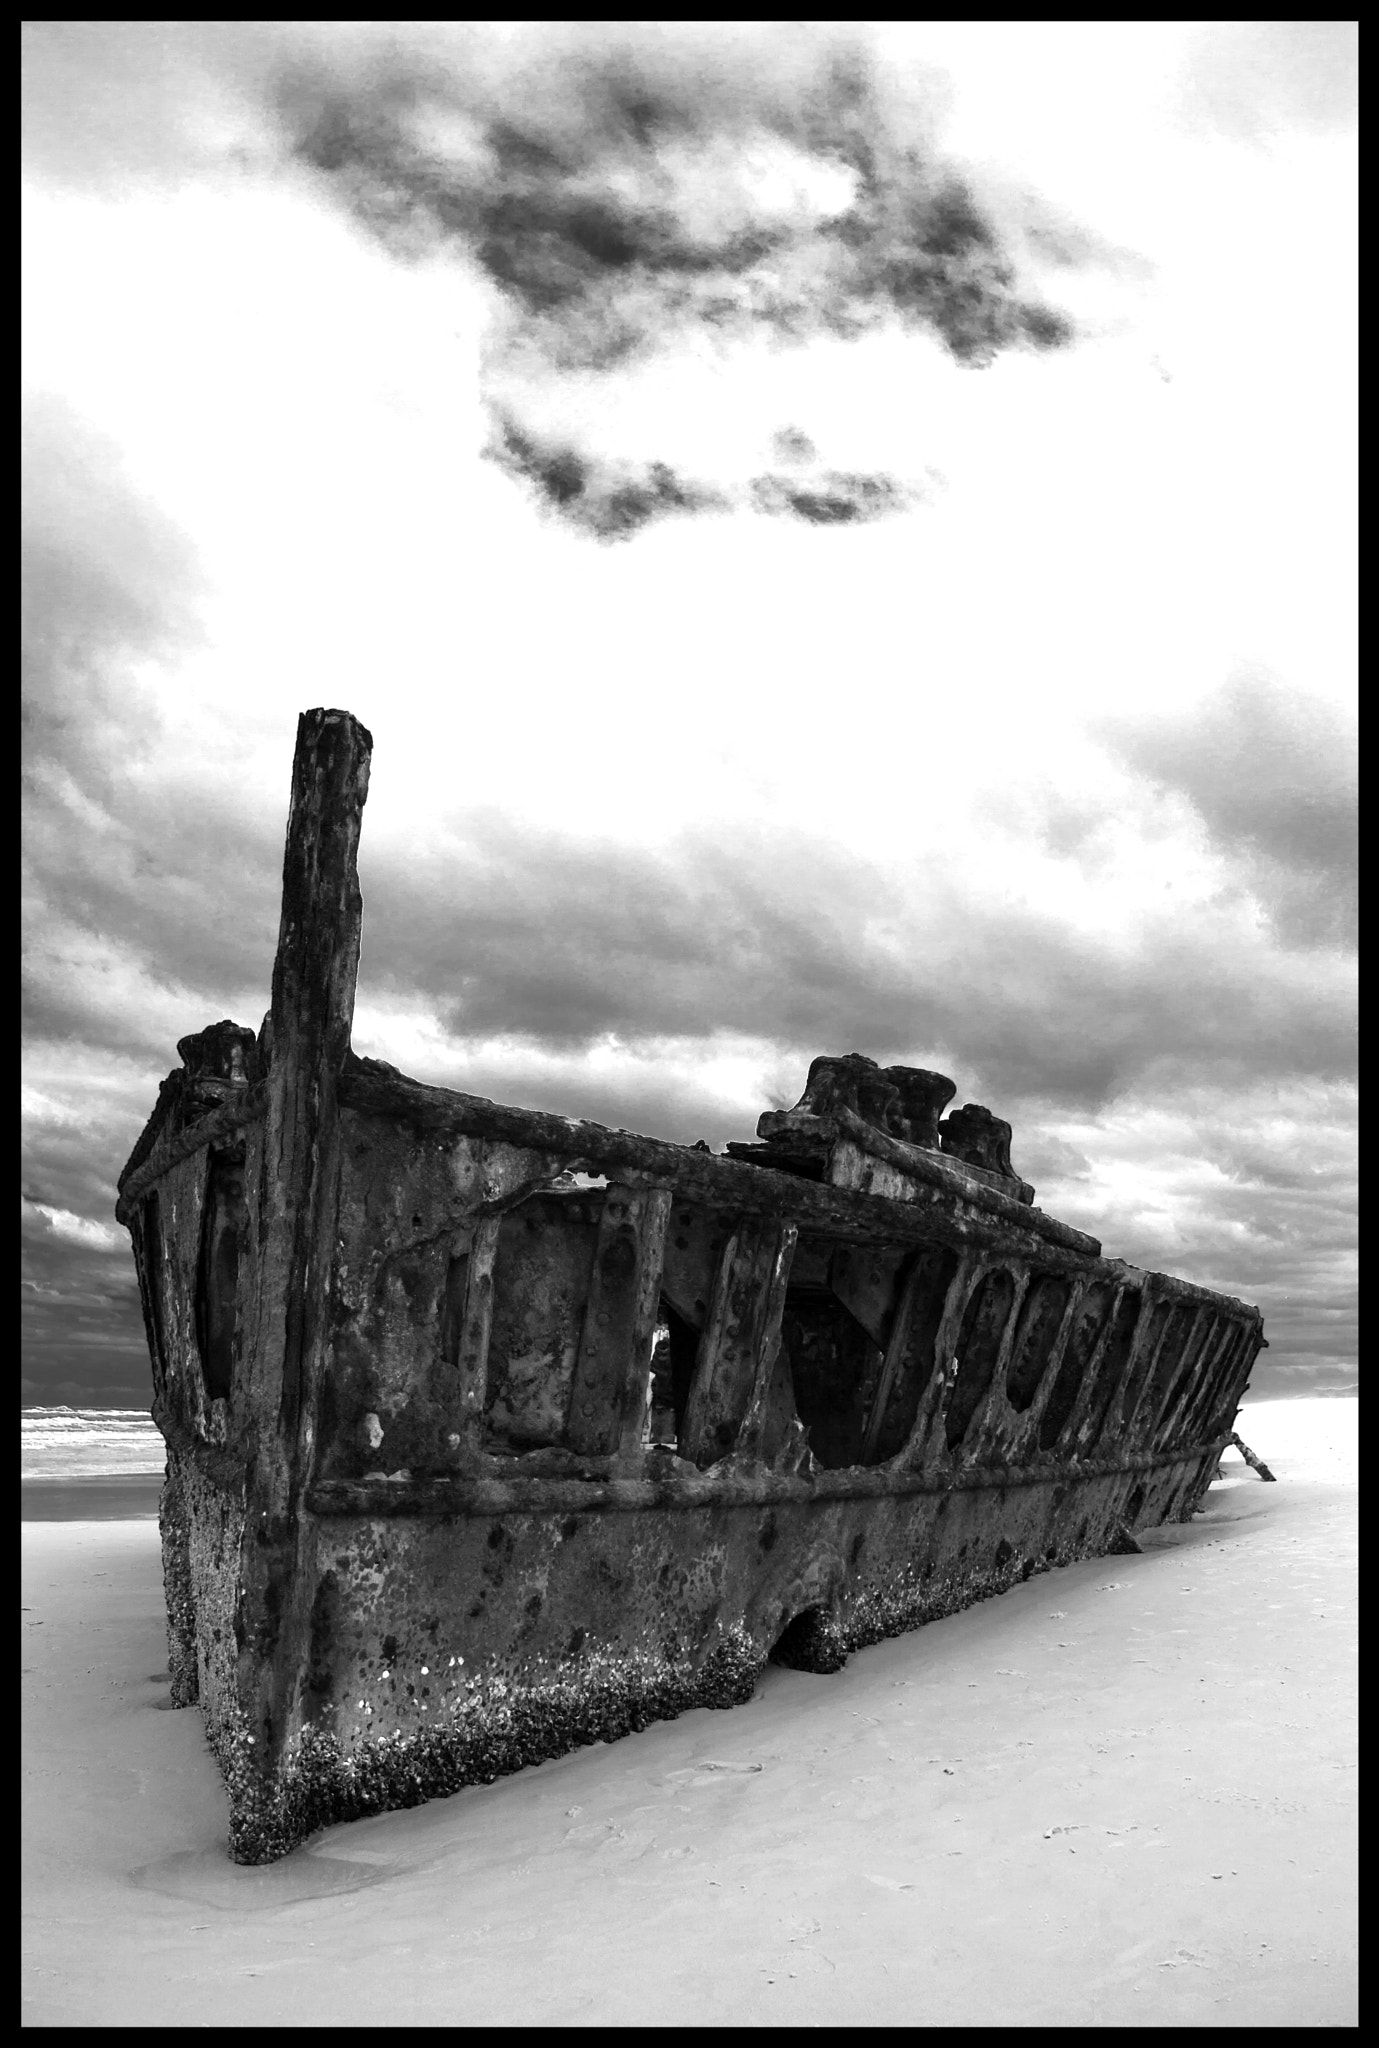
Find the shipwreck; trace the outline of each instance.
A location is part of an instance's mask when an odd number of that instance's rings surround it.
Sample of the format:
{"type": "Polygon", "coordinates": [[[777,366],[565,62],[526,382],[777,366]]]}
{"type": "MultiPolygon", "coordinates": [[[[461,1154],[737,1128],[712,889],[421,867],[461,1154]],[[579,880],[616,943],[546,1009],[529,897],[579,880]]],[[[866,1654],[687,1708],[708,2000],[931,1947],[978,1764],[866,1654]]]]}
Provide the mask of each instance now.
{"type": "Polygon", "coordinates": [[[853,1054],[815,1059],[797,1108],[763,1114],[755,1140],[714,1153],[420,1084],[350,1050],[362,914],[356,860],[372,740],[348,713],[316,709],[299,720],[271,1008],[259,1032],[224,1021],[188,1037],[120,1180],[119,1214],[133,1241],[167,1467],[160,1514],[174,1703],[199,1705],[229,1793],[231,1855],[250,1864],[277,1858],[324,1824],[420,1802],[691,1709],[740,1703],[769,1657],[814,1671],[1064,1562],[1133,1547],[1135,1529],[1190,1517],[1213,1478],[1264,1334],[1257,1308],[1104,1256],[1097,1240],[1042,1213],[1010,1161],[1010,1127],[975,1104],[951,1110],[951,1080],[853,1054]]]}

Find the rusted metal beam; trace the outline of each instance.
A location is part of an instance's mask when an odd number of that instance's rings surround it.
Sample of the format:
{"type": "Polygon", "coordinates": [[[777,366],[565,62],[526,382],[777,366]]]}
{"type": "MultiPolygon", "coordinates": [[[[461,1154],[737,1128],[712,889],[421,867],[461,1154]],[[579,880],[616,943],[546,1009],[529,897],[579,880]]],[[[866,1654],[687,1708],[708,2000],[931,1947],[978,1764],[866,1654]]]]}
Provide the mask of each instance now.
{"type": "Polygon", "coordinates": [[[796,1225],[776,1217],[743,1218],[723,1249],[680,1440],[682,1456],[706,1465],[727,1456],[733,1448],[754,1387],[773,1361],[778,1346],[788,1271],[797,1236],[796,1225]]]}
{"type": "Polygon", "coordinates": [[[492,1324],[494,1289],[493,1277],[502,1218],[497,1214],[481,1217],[475,1225],[465,1256],[464,1282],[456,1337],[454,1370],[458,1387],[459,1428],[464,1448],[472,1454],[480,1449],[487,1387],[488,1359],[492,1324]]]}
{"type": "Polygon", "coordinates": [[[1256,1471],[1262,1480],[1271,1482],[1275,1481],[1275,1476],[1271,1471],[1243,1441],[1238,1435],[1232,1432],[1229,1441],[1241,1454],[1248,1466],[1256,1471]]]}
{"type": "Polygon", "coordinates": [[[1229,1437],[1153,1456],[1081,1462],[1071,1468],[1065,1461],[1017,1466],[998,1464],[957,1468],[949,1472],[897,1473],[889,1469],[820,1471],[807,1477],[760,1469],[733,1469],[655,1478],[618,1477],[611,1459],[585,1477],[413,1479],[317,1482],[310,1490],[308,1508],[321,1515],[435,1519],[713,1506],[746,1508],[780,1503],[886,1499],[1067,1486],[1074,1481],[1135,1476],[1177,1468],[1189,1470],[1207,1457],[1216,1457],[1230,1443],[1229,1437]]]}
{"type": "Polygon", "coordinates": [[[633,1189],[611,1184],[605,1192],[571,1397],[566,1439],[575,1452],[594,1454],[635,1453],[640,1449],[658,1310],[665,1240],[672,1199],[668,1188],[633,1189]]]}

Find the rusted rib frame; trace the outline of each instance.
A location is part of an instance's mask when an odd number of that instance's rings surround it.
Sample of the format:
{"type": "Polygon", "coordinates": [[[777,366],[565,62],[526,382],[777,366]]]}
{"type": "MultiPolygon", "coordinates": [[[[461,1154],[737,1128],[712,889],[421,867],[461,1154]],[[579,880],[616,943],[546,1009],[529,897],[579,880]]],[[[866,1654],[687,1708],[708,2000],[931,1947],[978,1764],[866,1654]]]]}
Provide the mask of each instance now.
{"type": "Polygon", "coordinates": [[[1090,1416],[1105,1353],[1123,1290],[1104,1273],[1074,1280],[1060,1327],[1053,1342],[1030,1406],[1038,1418],[1031,1423],[1029,1410],[1025,1411],[1026,1430],[1036,1433],[1052,1394],[1053,1384],[1076,1337],[1078,1325],[1091,1289],[1098,1285],[1108,1287],[1107,1298],[1083,1360],[1079,1388],[1062,1429],[1069,1444],[1079,1443],[1090,1416]]]}
{"type": "Polygon", "coordinates": [[[306,1504],[313,1514],[332,1517],[477,1517],[506,1514],[648,1511],[706,1506],[750,1506],[873,1498],[882,1499],[1050,1485],[1075,1486],[1080,1481],[1196,1465],[1209,1455],[1218,1457],[1230,1440],[1223,1436],[1183,1451],[1072,1467],[1064,1463],[1022,1468],[976,1467],[952,1474],[826,1473],[812,1480],[768,1473],[718,1478],[589,1480],[572,1479],[321,1482],[310,1488],[306,1504]]]}
{"type": "Polygon", "coordinates": [[[892,1327],[884,1356],[882,1369],[867,1420],[863,1444],[864,1456],[870,1458],[881,1435],[891,1396],[905,1365],[917,1296],[924,1282],[929,1276],[922,1252],[914,1258],[907,1274],[900,1284],[892,1327]]]}
{"type": "Polygon", "coordinates": [[[781,1318],[797,1233],[793,1222],[767,1217],[743,1219],[730,1235],[721,1255],[697,1356],[680,1439],[685,1456],[703,1464],[726,1455],[737,1441],[754,1399],[764,1403],[780,1340],[781,1318]]]}
{"type": "Polygon", "coordinates": [[[479,1218],[468,1247],[464,1298],[462,1306],[454,1378],[459,1393],[460,1431],[467,1448],[476,1451],[481,1443],[494,1298],[494,1275],[502,1217],[496,1214],[479,1218]]]}
{"type": "Polygon", "coordinates": [[[145,1193],[173,1167],[214,1142],[245,1126],[262,1120],[266,1112],[266,1087],[260,1082],[249,1089],[242,1100],[225,1106],[204,1118],[170,1142],[166,1150],[151,1158],[125,1181],[116,1210],[117,1220],[126,1224],[145,1193]]]}
{"type": "Polygon", "coordinates": [[[668,1189],[609,1186],[601,1209],[585,1314],[573,1375],[566,1435],[571,1448],[580,1454],[634,1456],[640,1451],[650,1381],[666,1233],[672,1198],[668,1189]]]}
{"type": "Polygon", "coordinates": [[[1149,1418],[1147,1438],[1162,1443],[1171,1439],[1176,1426],[1185,1415],[1194,1389],[1200,1379],[1205,1361],[1210,1354],[1215,1326],[1212,1309],[1200,1304],[1157,1412],[1149,1418]],[[1174,1399],[1175,1387],[1180,1389],[1174,1399]]]}
{"type": "Polygon", "coordinates": [[[936,1173],[933,1203],[909,1203],[839,1190],[753,1164],[696,1153],[670,1143],[545,1112],[516,1108],[416,1083],[375,1062],[349,1058],[338,1084],[338,1102],[359,1112],[409,1123],[419,1131],[440,1138],[479,1135],[582,1160],[611,1179],[626,1180],[629,1168],[671,1187],[683,1198],[747,1212],[783,1212],[800,1225],[861,1242],[940,1240],[961,1248],[978,1238],[1010,1253],[1048,1260],[1061,1252],[1069,1264],[1082,1265],[1095,1241],[988,1189],[963,1189],[960,1199],[977,1214],[958,1218],[944,1212],[957,1191],[936,1173]]]}

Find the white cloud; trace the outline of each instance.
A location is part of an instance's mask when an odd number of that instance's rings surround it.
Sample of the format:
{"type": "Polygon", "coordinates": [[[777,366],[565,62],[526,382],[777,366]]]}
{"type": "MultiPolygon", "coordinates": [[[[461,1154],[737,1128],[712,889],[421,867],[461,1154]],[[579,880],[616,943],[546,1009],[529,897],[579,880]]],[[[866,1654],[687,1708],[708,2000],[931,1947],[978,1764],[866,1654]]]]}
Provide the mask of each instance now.
{"type": "Polygon", "coordinates": [[[128,1251],[127,1233],[117,1227],[79,1216],[69,1211],[20,1198],[22,1215],[32,1214],[42,1217],[53,1234],[64,1241],[85,1248],[106,1251],[128,1251]]]}

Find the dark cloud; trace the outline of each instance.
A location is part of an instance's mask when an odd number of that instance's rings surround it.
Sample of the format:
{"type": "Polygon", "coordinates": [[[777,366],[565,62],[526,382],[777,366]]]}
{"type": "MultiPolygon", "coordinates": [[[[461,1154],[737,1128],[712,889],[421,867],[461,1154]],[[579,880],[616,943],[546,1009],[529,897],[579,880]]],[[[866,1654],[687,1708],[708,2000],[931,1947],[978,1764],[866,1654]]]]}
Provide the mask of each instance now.
{"type": "Polygon", "coordinates": [[[136,1389],[132,1405],[146,1405],[152,1389],[128,1233],[115,1223],[116,1178],[154,1104],[158,1082],[177,1059],[173,1045],[121,1062],[98,1035],[91,1045],[30,1045],[25,1059],[30,1078],[24,1087],[21,1153],[21,1341],[28,1400],[120,1405],[136,1389]]]}
{"type": "Polygon", "coordinates": [[[55,1101],[36,1091],[22,1146],[22,1334],[29,1399],[106,1403],[148,1399],[146,1354],[128,1241],[114,1226],[115,1178],[145,1119],[180,1032],[225,1011],[227,989],[263,988],[265,1008],[278,915],[282,820],[260,830],[218,778],[220,762],[183,781],[161,758],[166,739],[155,683],[199,644],[199,571],[189,544],[132,483],[115,449],[59,401],[37,397],[26,408],[23,443],[21,741],[25,903],[21,1017],[34,1064],[63,1073],[55,1101]],[[161,1029],[185,988],[205,990],[204,1010],[173,1030],[161,1029]],[[80,1077],[94,1069],[106,1077],[91,1092],[80,1077]],[[149,1000],[151,990],[167,996],[161,1019],[149,1000]]]}
{"type": "Polygon", "coordinates": [[[1022,1175],[1033,1180],[1040,1186],[1055,1178],[1061,1183],[1088,1180],[1092,1171],[1091,1161],[1079,1148],[1051,1133],[1043,1132],[1031,1137],[1022,1138],[1019,1145],[1019,1164],[1022,1175]]]}
{"type": "Polygon", "coordinates": [[[756,509],[773,514],[784,514],[818,525],[850,524],[873,520],[916,503],[919,493],[886,475],[825,471],[812,480],[795,475],[767,474],[753,479],[749,490],[756,509]]]}
{"type": "Polygon", "coordinates": [[[626,540],[652,521],[672,515],[725,507],[729,501],[719,492],[681,478],[663,461],[637,465],[604,461],[589,457],[572,444],[542,438],[500,414],[486,454],[501,467],[535,487],[539,499],[566,522],[604,541],[626,540]]]}
{"type": "MultiPolygon", "coordinates": [[[[1230,1151],[1219,1143],[1212,1116],[1192,1120],[1184,1140],[1187,1171],[1174,1191],[1172,1213],[1162,1223],[1172,1240],[1144,1236],[1145,1225],[1128,1218],[1117,1234],[1118,1243],[1131,1246],[1139,1236],[1147,1262],[1177,1261],[1172,1270],[1219,1285],[1210,1275],[1231,1275],[1231,1289],[1250,1301],[1266,1296],[1284,1325],[1301,1317],[1312,1333],[1354,1323],[1347,1285],[1357,1250],[1354,1156],[1318,1167],[1305,1188],[1297,1186],[1289,1157],[1261,1161],[1249,1180],[1220,1176],[1230,1151]]],[[[1338,1105],[1325,1138],[1348,1146],[1353,1138],[1353,1115],[1338,1105]]],[[[1261,1151],[1267,1150],[1267,1137],[1260,1131],[1261,1151]]]]}
{"type": "Polygon", "coordinates": [[[25,870],[28,895],[22,1009],[25,1031],[41,1040],[71,1038],[122,1053],[163,1058],[165,1050],[149,997],[157,992],[162,1010],[183,991],[196,991],[209,1011],[221,1014],[248,989],[267,988],[277,936],[282,848],[282,824],[245,814],[232,793],[206,779],[178,789],[159,778],[117,789],[98,811],[59,772],[27,801],[25,870]]]}
{"type": "MultiPolygon", "coordinates": [[[[92,1099],[84,1089],[80,1113],[49,1098],[41,1088],[34,1090],[28,1104],[28,1130],[21,1159],[21,1197],[27,1203],[78,1216],[101,1236],[111,1227],[116,1195],[116,1175],[124,1160],[111,1157],[126,1136],[131,1147],[153,1103],[142,1101],[139,1078],[122,1090],[107,1083],[92,1099]]],[[[175,1051],[168,1050],[164,1071],[175,1062],[175,1051]]]]}
{"type": "Polygon", "coordinates": [[[1071,1167],[1041,1128],[1049,1106],[1017,1100],[1006,1107],[1018,1135],[1028,1126],[1034,1140],[1013,1150],[1018,1164],[1035,1182],[1041,1204],[1102,1238],[1111,1253],[1143,1267],[1169,1271],[1262,1307],[1270,1347],[1255,1368],[1255,1391],[1304,1392],[1353,1380],[1358,1349],[1355,1090],[1349,1086],[1320,1086],[1304,1073],[1220,1094],[1207,1086],[1159,1087],[1119,1101],[1112,1116],[1077,1133],[1095,1163],[1090,1177],[1071,1167]]]}
{"type": "Polygon", "coordinates": [[[1348,998],[1324,978],[1293,976],[1263,944],[1230,952],[1218,924],[1188,925],[1166,913],[1129,954],[1033,912],[966,894],[950,862],[894,876],[803,833],[687,834],[664,855],[519,828],[500,816],[467,817],[460,828],[466,843],[427,876],[381,863],[373,869],[367,905],[365,977],[425,994],[453,1037],[469,1043],[499,1036],[569,1051],[616,1039],[739,1033],[795,1049],[799,1057],[851,1047],[931,1065],[953,1060],[975,1087],[1096,1108],[1148,1075],[1208,1074],[1233,1083],[1260,1074],[1348,1074],[1354,1053],[1348,998]],[[444,925],[418,905],[446,904],[444,925]],[[872,935],[884,923],[898,935],[888,942],[872,935]]]}
{"type": "Polygon", "coordinates": [[[21,1220],[21,1337],[27,1398],[45,1402],[77,1398],[98,1405],[118,1405],[132,1386],[143,1389],[137,1399],[145,1405],[151,1397],[149,1365],[133,1263],[125,1233],[112,1231],[109,1247],[87,1246],[64,1239],[42,1213],[25,1203],[21,1220]],[[85,1388],[81,1395],[61,1394],[61,1386],[85,1388]]]}
{"type": "Polygon", "coordinates": [[[436,239],[459,241],[529,322],[556,324],[548,339],[570,359],[606,367],[690,325],[767,327],[790,336],[827,330],[856,333],[891,317],[938,334],[960,360],[985,360],[1019,342],[1047,349],[1072,338],[1067,320],[1020,293],[1016,254],[958,169],[908,137],[866,42],[839,34],[723,38],[690,30],[579,24],[579,35],[511,39],[501,70],[474,64],[461,44],[447,63],[435,46],[378,48],[361,64],[298,61],[285,69],[279,102],[297,151],[378,234],[409,249],[436,239]],[[836,207],[781,206],[760,164],[770,150],[791,152],[766,169],[846,173],[836,207]]]}
{"type": "Polygon", "coordinates": [[[1164,789],[1188,799],[1216,846],[1239,863],[1244,885],[1256,896],[1283,944],[1294,947],[1354,947],[1357,912],[1358,772],[1354,741],[1334,712],[1318,700],[1285,691],[1268,676],[1243,673],[1186,719],[1107,723],[1103,736],[1126,763],[1164,789]]]}
{"type": "MultiPolygon", "coordinates": [[[[978,366],[1013,348],[1058,349],[1074,339],[1071,321],[1030,293],[1030,237],[996,215],[898,99],[863,37],[842,32],[701,34],[688,25],[578,26],[576,32],[507,38],[500,63],[484,42],[380,46],[342,62],[323,48],[283,65],[277,100],[295,154],[388,246],[408,257],[454,246],[475,263],[501,295],[507,318],[488,359],[503,381],[494,451],[505,466],[536,484],[555,513],[600,538],[626,537],[653,518],[721,506],[718,485],[684,480],[658,460],[618,474],[582,438],[548,446],[513,398],[523,373],[610,372],[696,335],[798,341],[822,334],[855,337],[892,324],[937,336],[957,361],[978,366]]],[[[887,477],[832,474],[807,488],[767,475],[750,488],[749,503],[818,523],[850,522],[903,509],[910,493],[887,477]]],[[[1092,260],[1089,247],[1055,235],[1061,262],[1092,260]]]]}
{"type": "MultiPolygon", "coordinates": [[[[487,457],[534,488],[540,502],[566,522],[602,541],[627,540],[652,521],[679,514],[730,509],[739,502],[767,515],[786,515],[817,526],[872,521],[920,501],[921,492],[886,475],[845,473],[818,468],[811,474],[766,474],[752,479],[745,492],[732,492],[683,477],[664,462],[634,464],[589,456],[571,441],[538,434],[499,413],[487,457]]],[[[812,444],[800,434],[788,445],[787,458],[800,463],[813,456],[812,444]]]]}
{"type": "Polygon", "coordinates": [[[205,988],[211,1007],[246,985],[266,984],[277,932],[282,823],[248,815],[216,758],[175,777],[154,764],[166,739],[156,683],[201,645],[199,567],[187,540],[132,483],[115,449],[60,402],[38,396],[26,406],[23,459],[21,654],[21,783],[25,831],[24,1025],[37,1039],[68,1039],[164,1058],[144,1015],[120,1009],[120,997],[141,970],[154,985],[205,988]]]}

